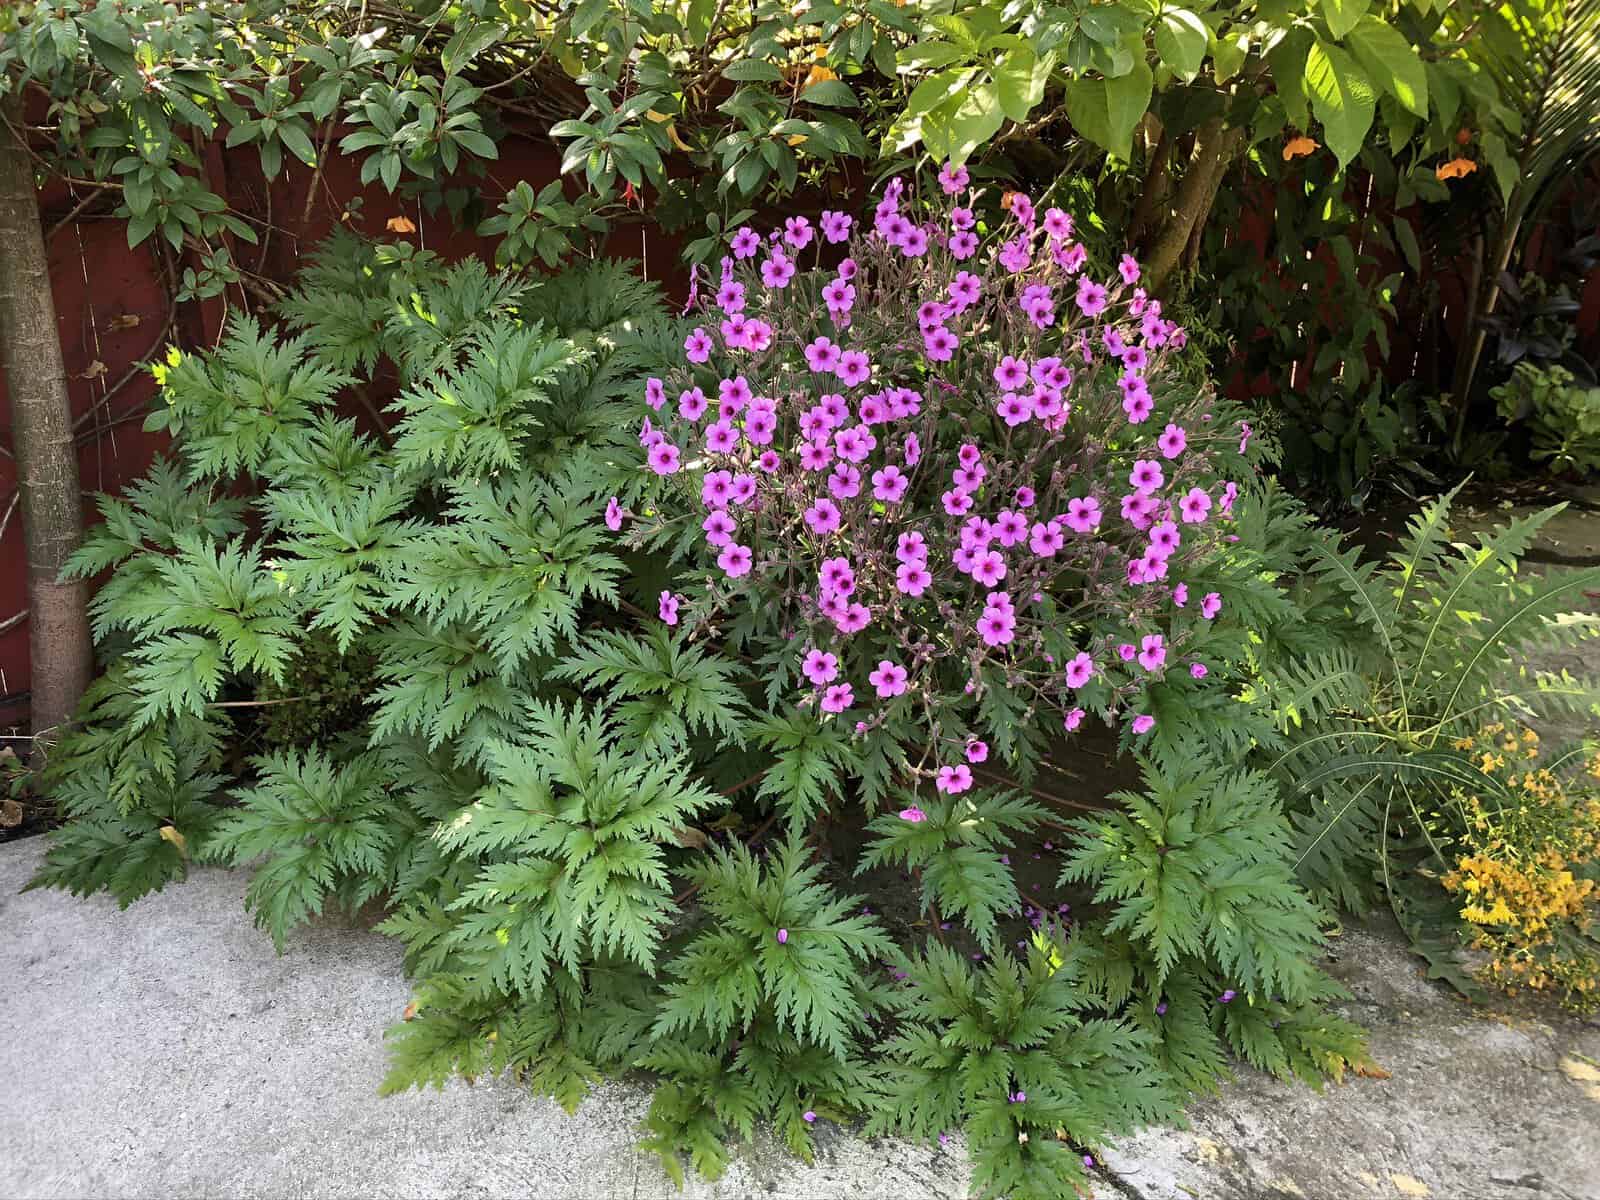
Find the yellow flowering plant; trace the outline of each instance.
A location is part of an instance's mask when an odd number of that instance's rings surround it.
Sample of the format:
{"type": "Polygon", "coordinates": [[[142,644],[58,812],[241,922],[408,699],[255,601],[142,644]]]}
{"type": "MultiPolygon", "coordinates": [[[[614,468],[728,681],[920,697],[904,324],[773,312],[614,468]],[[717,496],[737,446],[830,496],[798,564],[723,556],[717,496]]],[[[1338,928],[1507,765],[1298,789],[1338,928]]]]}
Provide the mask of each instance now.
{"type": "Polygon", "coordinates": [[[1471,757],[1486,780],[1483,789],[1453,788],[1438,823],[1452,830],[1448,840],[1451,867],[1441,881],[1460,905],[1459,914],[1471,932],[1473,946],[1489,955],[1480,972],[1486,982],[1511,990],[1528,989],[1558,993],[1563,1003],[1585,1012],[1600,1008],[1600,832],[1600,752],[1593,746],[1546,761],[1536,732],[1492,722],[1453,746],[1471,757]]]}

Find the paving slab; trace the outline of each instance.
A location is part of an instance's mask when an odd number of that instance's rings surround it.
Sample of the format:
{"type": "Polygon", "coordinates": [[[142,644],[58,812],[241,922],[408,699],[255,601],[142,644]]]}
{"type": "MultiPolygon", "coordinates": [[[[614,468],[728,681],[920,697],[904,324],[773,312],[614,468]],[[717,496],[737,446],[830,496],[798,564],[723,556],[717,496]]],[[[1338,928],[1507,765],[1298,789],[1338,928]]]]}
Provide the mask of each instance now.
{"type": "MultiPolygon", "coordinates": [[[[280,957],[243,911],[246,871],[205,870],[122,913],[104,896],[82,901],[58,892],[17,893],[42,856],[42,838],[0,848],[0,1197],[534,1197],[540,1200],[773,1197],[783,1200],[903,1200],[965,1196],[969,1175],[958,1138],[946,1149],[821,1128],[818,1163],[806,1168],[766,1136],[739,1153],[720,1182],[692,1179],[680,1194],[656,1163],[633,1148],[649,1093],[627,1080],[598,1088],[574,1116],[503,1081],[378,1098],[385,1062],[381,1034],[409,999],[398,943],[364,929],[326,920],[297,936],[280,957]]],[[[1357,994],[1349,1013],[1372,1028],[1374,1055],[1393,1078],[1358,1080],[1317,1093],[1245,1071],[1217,1097],[1197,1105],[1190,1130],[1148,1130],[1111,1150],[1095,1193],[1099,1200],[1355,1200],[1368,1197],[1455,1200],[1600,1200],[1600,1029],[1545,1013],[1495,1019],[1470,1010],[1423,980],[1392,933],[1351,931],[1338,940],[1331,966],[1357,994]]]]}

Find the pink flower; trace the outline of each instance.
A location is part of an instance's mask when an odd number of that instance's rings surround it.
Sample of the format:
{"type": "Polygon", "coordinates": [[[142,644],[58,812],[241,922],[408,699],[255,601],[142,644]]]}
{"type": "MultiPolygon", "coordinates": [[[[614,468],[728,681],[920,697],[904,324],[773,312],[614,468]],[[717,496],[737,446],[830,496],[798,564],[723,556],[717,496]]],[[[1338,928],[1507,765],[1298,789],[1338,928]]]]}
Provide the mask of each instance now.
{"type": "Polygon", "coordinates": [[[685,338],[684,347],[688,361],[697,364],[702,364],[708,361],[713,344],[710,337],[703,328],[696,328],[685,338]]]}
{"type": "Polygon", "coordinates": [[[1164,560],[1169,557],[1179,548],[1182,540],[1176,525],[1170,521],[1163,521],[1153,526],[1150,531],[1150,552],[1153,556],[1164,560]]]}
{"type": "Polygon", "coordinates": [[[885,503],[897,503],[902,499],[909,485],[909,478],[900,472],[897,467],[892,465],[873,472],[871,477],[874,498],[885,503]]]}
{"type": "Polygon", "coordinates": [[[828,337],[822,336],[817,338],[805,347],[804,354],[810,370],[817,373],[831,373],[838,367],[843,353],[828,337]]]}
{"type": "Polygon", "coordinates": [[[752,408],[747,415],[744,426],[744,436],[751,445],[762,446],[771,444],[777,423],[777,418],[770,409],[752,408]]]}
{"type": "Polygon", "coordinates": [[[876,446],[876,439],[868,426],[857,425],[835,432],[834,437],[834,449],[840,458],[852,463],[858,463],[866,459],[876,446]]]}
{"type": "Polygon", "coordinates": [[[1024,385],[1028,379],[1028,365],[1026,361],[1007,354],[993,370],[993,378],[1003,389],[1014,390],[1024,385]]]}
{"type": "Polygon", "coordinates": [[[1141,492],[1136,492],[1123,496],[1121,502],[1121,516],[1137,529],[1143,529],[1149,526],[1151,517],[1157,508],[1157,503],[1154,498],[1141,492]]]}
{"type": "Polygon", "coordinates": [[[706,534],[706,542],[713,547],[725,547],[733,540],[733,536],[737,531],[737,525],[733,518],[724,510],[717,510],[710,513],[701,524],[706,534]]]}
{"type": "Polygon", "coordinates": [[[1107,301],[1107,293],[1105,287],[1092,281],[1085,276],[1079,279],[1076,300],[1077,306],[1085,316],[1093,317],[1104,311],[1107,301]]]}
{"type": "Polygon", "coordinates": [[[896,697],[905,693],[907,689],[908,673],[905,668],[887,659],[879,660],[875,670],[869,674],[869,681],[874,687],[878,697],[884,699],[896,697]]]}
{"type": "Polygon", "coordinates": [[[942,766],[938,769],[936,777],[936,789],[952,795],[961,793],[969,789],[973,783],[970,767],[963,763],[953,766],[942,766]]]}
{"type": "Polygon", "coordinates": [[[1239,445],[1239,455],[1245,454],[1249,442],[1253,434],[1252,428],[1248,422],[1241,421],[1240,424],[1241,435],[1239,445]]]}
{"type": "Polygon", "coordinates": [[[871,610],[865,605],[858,603],[851,603],[846,607],[844,612],[833,617],[836,628],[846,634],[853,634],[866,628],[871,623],[871,610]]]}
{"type": "Polygon", "coordinates": [[[955,311],[959,313],[978,301],[981,293],[981,281],[978,276],[964,270],[958,272],[946,289],[955,307],[955,311]]]}
{"type": "Polygon", "coordinates": [[[997,412],[1008,427],[1015,427],[1028,421],[1032,415],[1032,406],[1015,392],[1005,392],[997,405],[997,412]]]}
{"type": "Polygon", "coordinates": [[[1067,238],[1071,236],[1073,228],[1072,217],[1058,207],[1050,207],[1044,215],[1042,225],[1047,234],[1054,238],[1067,238]]]}
{"type": "Polygon", "coordinates": [[[1071,499],[1068,503],[1068,511],[1065,519],[1068,526],[1075,531],[1081,533],[1092,532],[1098,528],[1102,520],[1102,513],[1097,499],[1093,497],[1071,499]]]}
{"type": "Polygon", "coordinates": [[[950,222],[952,229],[959,231],[968,231],[974,228],[976,221],[976,215],[972,207],[956,206],[950,210],[950,222]]]}
{"type": "Polygon", "coordinates": [[[951,360],[958,341],[954,334],[943,325],[931,327],[924,334],[924,342],[925,356],[932,362],[946,362],[951,360]]]}
{"type": "Polygon", "coordinates": [[[852,594],[855,588],[855,579],[852,567],[848,559],[842,556],[827,558],[820,564],[819,577],[822,588],[836,596],[846,597],[852,594]]]}
{"type": "Polygon", "coordinates": [[[1010,510],[1002,510],[996,517],[993,528],[994,534],[1002,546],[1009,549],[1025,541],[1028,534],[1029,522],[1023,514],[1010,510]]]}
{"type": "Polygon", "coordinates": [[[825,469],[832,460],[832,448],[826,441],[807,441],[802,444],[800,451],[801,468],[808,471],[819,471],[825,469]]]}
{"type": "Polygon", "coordinates": [[[786,928],[781,928],[777,930],[775,937],[778,944],[786,944],[788,940],[788,932],[786,928]]]}
{"type": "Polygon", "coordinates": [[[1003,556],[996,551],[991,550],[979,555],[971,573],[974,579],[987,588],[993,588],[1006,576],[1007,568],[1003,556]]]}
{"type": "Polygon", "coordinates": [[[847,386],[854,387],[867,380],[870,375],[870,362],[867,355],[860,351],[846,351],[841,356],[835,374],[847,386]]]}
{"type": "Polygon", "coordinates": [[[1229,480],[1224,486],[1222,498],[1219,504],[1219,510],[1222,514],[1231,516],[1233,505],[1239,493],[1237,484],[1229,480]]]}
{"type": "Polygon", "coordinates": [[[1147,714],[1140,714],[1135,716],[1132,722],[1132,731],[1137,735],[1142,735],[1154,727],[1156,723],[1154,716],[1147,714]]]}
{"type": "Polygon", "coordinates": [[[1137,460],[1129,476],[1129,484],[1140,492],[1147,494],[1152,493],[1161,487],[1164,481],[1163,473],[1159,464],[1152,460],[1137,460]]]}
{"type": "Polygon", "coordinates": [[[744,285],[732,279],[725,279],[719,287],[716,297],[716,303],[724,312],[730,315],[741,313],[746,305],[746,297],[744,285]]]}
{"type": "Polygon", "coordinates": [[[648,464],[655,473],[663,476],[675,473],[680,469],[680,450],[674,445],[664,441],[651,447],[647,455],[648,464]]]}
{"type": "Polygon", "coordinates": [[[747,226],[743,226],[734,233],[730,243],[735,259],[747,259],[752,257],[757,253],[760,243],[759,236],[747,226]]]}
{"type": "Polygon", "coordinates": [[[971,496],[967,491],[951,490],[941,494],[941,502],[946,513],[952,516],[963,516],[972,508],[973,501],[971,496]]]}
{"type": "Polygon", "coordinates": [[[1065,675],[1067,685],[1075,689],[1082,687],[1091,679],[1095,669],[1094,659],[1086,652],[1080,652],[1066,664],[1065,675]]]}
{"type": "Polygon", "coordinates": [[[1005,611],[991,608],[986,610],[977,622],[976,629],[986,646],[995,647],[1011,643],[1015,636],[1015,618],[1005,611]]]}
{"type": "Polygon", "coordinates": [[[973,740],[968,742],[965,753],[968,761],[974,764],[980,764],[987,760],[989,749],[986,743],[980,740],[973,740]]]}
{"type": "Polygon", "coordinates": [[[731,543],[721,549],[717,559],[718,564],[730,578],[742,577],[750,572],[753,561],[753,554],[749,548],[737,543],[731,543]]]}
{"type": "Polygon", "coordinates": [[[822,292],[823,299],[831,314],[840,315],[848,314],[852,307],[856,294],[855,288],[843,278],[837,278],[823,287],[822,292]]]}
{"type": "Polygon", "coordinates": [[[1147,391],[1138,390],[1129,393],[1123,398],[1122,407],[1130,423],[1139,424],[1148,418],[1154,407],[1152,399],[1147,391]]]}
{"type": "Polygon", "coordinates": [[[1080,707],[1075,707],[1064,714],[1063,725],[1064,729],[1069,732],[1076,731],[1080,726],[1086,714],[1085,710],[1080,707]]]}
{"type": "Polygon", "coordinates": [[[896,586],[899,591],[913,597],[920,597],[932,582],[932,578],[923,562],[903,562],[896,568],[896,586]]]}
{"type": "Polygon", "coordinates": [[[813,237],[813,230],[809,220],[802,216],[795,216],[786,219],[784,238],[785,242],[795,249],[801,249],[810,243],[813,237]]]}
{"type": "Polygon", "coordinates": [[[768,449],[763,452],[757,460],[757,466],[763,473],[772,474],[777,472],[781,466],[781,457],[776,450],[768,449]]]}
{"type": "Polygon", "coordinates": [[[1165,662],[1167,653],[1162,635],[1148,635],[1142,638],[1138,661],[1147,672],[1152,672],[1161,668],[1165,662]]]}
{"type": "Polygon", "coordinates": [[[646,389],[646,402],[651,409],[659,411],[665,403],[665,393],[663,381],[658,378],[652,377],[647,380],[646,389]]]}
{"type": "Polygon", "coordinates": [[[838,660],[834,654],[812,649],[804,657],[802,663],[802,672],[810,682],[817,686],[822,686],[832,682],[838,676],[838,660]]]}
{"type": "Polygon", "coordinates": [[[919,807],[913,806],[902,810],[898,814],[899,818],[909,823],[915,824],[923,822],[926,818],[926,814],[919,807]]]}
{"type": "Polygon", "coordinates": [[[905,463],[908,467],[915,467],[920,460],[921,452],[920,441],[916,434],[908,433],[904,439],[903,448],[903,456],[905,463]]]}
{"type": "Polygon", "coordinates": [[[775,290],[785,289],[797,270],[794,263],[780,252],[774,251],[770,257],[762,262],[760,272],[764,285],[775,290]]]}
{"type": "Polygon", "coordinates": [[[704,413],[708,405],[707,397],[701,388],[697,386],[681,392],[678,401],[678,413],[681,418],[687,421],[698,421],[704,413]]]}
{"type": "Polygon", "coordinates": [[[829,244],[838,244],[848,239],[853,218],[846,214],[825,209],[820,215],[820,223],[823,236],[829,244]]]}
{"type": "Polygon", "coordinates": [[[660,594],[658,600],[658,616],[667,626],[674,626],[678,625],[680,600],[670,590],[663,590],[660,594]]]}
{"type": "Polygon", "coordinates": [[[707,427],[704,441],[706,452],[711,453],[731,453],[738,445],[738,432],[729,420],[720,420],[707,427]]]}
{"type": "Polygon", "coordinates": [[[967,187],[970,180],[969,172],[964,165],[956,166],[953,162],[947,161],[938,173],[938,181],[945,195],[955,195],[967,187]]]}
{"type": "Polygon", "coordinates": [[[1198,487],[1194,487],[1179,500],[1179,508],[1182,520],[1187,523],[1203,523],[1208,517],[1213,502],[1204,490],[1198,487]]]}
{"type": "Polygon", "coordinates": [[[963,261],[971,257],[976,251],[978,244],[978,237],[972,231],[961,231],[951,235],[949,242],[949,248],[952,255],[957,261],[963,261]]]}
{"type": "Polygon", "coordinates": [[[902,232],[897,244],[905,257],[920,257],[925,254],[928,247],[928,239],[927,232],[919,226],[907,226],[902,232]]]}
{"type": "Polygon", "coordinates": [[[1190,665],[1190,674],[1195,679],[1204,679],[1208,674],[1208,669],[1204,663],[1196,662],[1190,665]]]}
{"type": "Polygon", "coordinates": [[[1176,607],[1185,607],[1188,597],[1188,589],[1186,583],[1179,583],[1173,588],[1172,595],[1173,602],[1176,607]]]}
{"type": "Polygon", "coordinates": [[[1157,440],[1158,447],[1163,456],[1170,460],[1178,458],[1186,448],[1186,431],[1180,426],[1174,423],[1169,423],[1157,440]]]}
{"type": "Polygon", "coordinates": [[[1131,285],[1137,282],[1140,277],[1140,266],[1131,254],[1123,254],[1119,262],[1118,269],[1124,284],[1131,285]]]}
{"type": "Polygon", "coordinates": [[[1206,593],[1201,602],[1201,614],[1204,619],[1211,620],[1221,611],[1222,601],[1219,592],[1206,593]]]}
{"type": "Polygon", "coordinates": [[[1116,649],[1119,657],[1125,662],[1130,662],[1137,656],[1137,648],[1132,643],[1123,643],[1118,645],[1116,649]]]}
{"type": "Polygon", "coordinates": [[[1019,508],[1024,509],[1032,507],[1036,500],[1034,489],[1025,485],[1016,489],[1014,496],[1014,502],[1019,508]]]}
{"type": "Polygon", "coordinates": [[[611,496],[607,502],[604,519],[607,528],[613,532],[620,531],[623,523],[624,510],[616,496],[611,496]]]}
{"type": "Polygon", "coordinates": [[[859,495],[861,483],[861,473],[857,468],[846,463],[837,463],[829,476],[828,485],[830,494],[839,499],[848,499],[859,495]]]}
{"type": "Polygon", "coordinates": [[[1049,522],[1035,523],[1030,531],[1029,548],[1037,556],[1047,558],[1052,557],[1064,546],[1065,539],[1057,520],[1053,519],[1049,522]]]}

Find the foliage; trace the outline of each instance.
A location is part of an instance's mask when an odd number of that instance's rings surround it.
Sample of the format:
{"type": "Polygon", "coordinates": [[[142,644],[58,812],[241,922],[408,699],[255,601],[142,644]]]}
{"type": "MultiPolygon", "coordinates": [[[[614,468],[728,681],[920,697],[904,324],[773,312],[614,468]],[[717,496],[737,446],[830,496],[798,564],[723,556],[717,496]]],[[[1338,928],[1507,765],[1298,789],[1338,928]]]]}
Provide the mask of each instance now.
{"type": "Polygon", "coordinates": [[[1526,421],[1532,436],[1531,456],[1537,461],[1545,461],[1552,473],[1585,473],[1600,469],[1600,385],[1583,385],[1565,368],[1553,365],[1542,367],[1530,362],[1518,362],[1509,381],[1490,390],[1503,419],[1526,421]]]}
{"type": "Polygon", "coordinates": [[[1592,781],[1600,778],[1600,761],[1592,753],[1579,770],[1571,769],[1583,756],[1575,751],[1540,763],[1539,736],[1528,728],[1519,733],[1496,722],[1457,742],[1455,749],[1474,755],[1480,770],[1501,786],[1450,790],[1447,829],[1457,832],[1449,851],[1455,866],[1441,881],[1463,906],[1459,915],[1473,929],[1474,946],[1491,954],[1481,973],[1502,987],[1560,991],[1563,1001],[1581,1011],[1593,1010],[1600,1001],[1600,940],[1595,937],[1596,890],[1600,885],[1600,796],[1592,781]]]}
{"type": "Polygon", "coordinates": [[[1469,748],[1476,730],[1485,723],[1522,721],[1535,714],[1600,715],[1600,683],[1531,667],[1525,660],[1531,652],[1596,636],[1600,621],[1568,606],[1600,579],[1600,570],[1558,570],[1528,577],[1517,568],[1535,535],[1561,505],[1479,536],[1474,544],[1448,542],[1452,492],[1425,506],[1385,564],[1361,560],[1357,550],[1331,541],[1312,547],[1312,567],[1320,583],[1344,608],[1352,632],[1337,644],[1289,664],[1266,664],[1262,689],[1290,742],[1268,768],[1282,779],[1295,832],[1297,869],[1314,894],[1358,911],[1382,895],[1440,974],[1468,987],[1453,959],[1453,927],[1444,938],[1433,914],[1438,894],[1426,875],[1450,871],[1449,840],[1465,833],[1459,825],[1440,831],[1431,817],[1456,790],[1504,802],[1505,786],[1484,773],[1469,748]]]}
{"type": "MultiPolygon", "coordinates": [[[[629,431],[640,388],[651,401],[695,326],[662,317],[659,294],[620,264],[598,263],[545,280],[339,236],[322,249],[271,321],[238,319],[216,349],[168,356],[151,425],[173,434],[173,455],[104,512],[72,569],[112,575],[94,610],[107,670],[51,766],[53,794],[67,817],[35,882],[132,901],[206,861],[249,868],[248,905],[280,946],[317,913],[378,903],[418,982],[414,1002],[391,1032],[389,1091],[504,1071],[571,1107],[604,1074],[644,1068],[657,1080],[645,1141],[673,1169],[721,1170],[729,1142],[770,1121],[797,1155],[811,1155],[814,1121],[868,1118],[924,1137],[965,1126],[983,1189],[1029,1198],[1063,1196],[1111,1134],[1172,1114],[1226,1070],[1229,1054],[1315,1081],[1361,1059],[1359,1034],[1322,1011],[1337,991],[1316,972],[1317,916],[1292,879],[1291,838],[1269,780],[1241,764],[1253,744],[1278,744],[1267,706],[1238,687],[1298,634],[1293,602],[1272,580],[1308,535],[1303,517],[1270,488],[1225,489],[1216,467],[1245,465],[1232,416],[1187,371],[1137,363],[1178,331],[1154,307],[1097,321],[1074,385],[1028,393],[1030,406],[1074,405],[1072,421],[996,419],[998,351],[1040,358],[1047,321],[1025,321],[992,254],[1016,255],[1025,201],[1012,200],[1003,234],[968,263],[983,274],[985,334],[947,315],[970,348],[947,367],[905,326],[907,285],[952,267],[943,245],[914,262],[890,246],[860,247],[851,317],[811,318],[849,353],[868,345],[874,384],[842,384],[860,406],[882,387],[908,410],[871,427],[918,426],[931,469],[970,436],[991,474],[951,490],[931,470],[907,477],[906,512],[921,514],[939,609],[906,605],[893,621],[929,648],[910,687],[936,718],[862,700],[858,712],[829,713],[799,669],[795,597],[734,592],[706,563],[701,510],[685,522],[680,477],[650,470],[665,442],[629,431]],[[1012,640],[986,646],[956,614],[968,601],[946,564],[961,550],[942,490],[985,512],[1010,503],[1029,472],[1041,529],[1092,487],[1109,500],[1153,431],[1148,409],[1190,421],[1193,441],[1161,458],[1186,490],[1152,492],[1193,514],[1171,554],[1148,554],[1156,519],[1136,489],[1071,551],[1013,558],[1020,586],[1053,598],[1049,623],[1027,613],[1012,640]],[[1024,689],[1067,687],[1068,641],[1095,648],[1104,676],[1071,684],[1095,713],[1150,711],[1145,786],[1064,837],[1069,873],[1093,893],[1079,920],[1026,923],[1008,855],[1061,821],[1005,778],[1029,774],[1062,721],[1024,689]],[[888,863],[918,872],[918,899],[896,912],[867,912],[858,885],[888,863]],[[1153,642],[1137,671],[1108,648],[1136,633],[1211,664],[1166,680],[1153,642]],[[391,427],[370,432],[341,406],[380,399],[392,378],[391,427]],[[1182,570],[1193,598],[1128,573],[1182,570]],[[265,743],[248,760],[233,753],[239,733],[265,743]],[[659,594],[687,595],[674,626],[659,594]],[[1183,851],[1149,853],[1151,835],[1183,851]]],[[[791,421],[815,386],[799,345],[785,341],[743,359],[748,379],[791,421]]],[[[807,274],[783,289],[750,282],[746,320],[790,332],[789,301],[822,280],[807,274]]],[[[851,556],[895,551],[890,506],[853,513],[851,556]]],[[[763,423],[753,401],[724,418],[748,443],[763,423]]],[[[796,457],[806,440],[787,425],[761,449],[796,457]]],[[[840,637],[847,671],[872,665],[840,637]]],[[[859,595],[893,586],[863,572],[859,595]]],[[[856,637],[899,636],[885,619],[856,637]]]]}

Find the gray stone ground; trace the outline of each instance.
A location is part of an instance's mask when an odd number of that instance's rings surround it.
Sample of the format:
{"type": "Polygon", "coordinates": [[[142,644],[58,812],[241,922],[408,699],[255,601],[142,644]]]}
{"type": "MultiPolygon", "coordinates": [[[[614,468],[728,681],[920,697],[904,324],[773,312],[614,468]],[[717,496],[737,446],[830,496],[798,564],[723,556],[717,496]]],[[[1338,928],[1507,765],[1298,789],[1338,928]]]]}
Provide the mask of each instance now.
{"type": "MultiPolygon", "coordinates": [[[[658,1165],[632,1148],[648,1094],[636,1083],[603,1086],[573,1117],[502,1082],[379,1099],[385,1059],[380,1036],[409,998],[396,942],[329,920],[296,938],[281,958],[244,912],[245,871],[206,870],[121,914],[104,896],[83,902],[57,892],[17,893],[43,853],[40,838],[0,847],[0,1197],[417,1197],[658,1198],[676,1194],[658,1165]]],[[[1318,1094],[1246,1072],[1219,1097],[1197,1105],[1190,1131],[1148,1130],[1106,1153],[1111,1170],[1096,1183],[1098,1200],[1344,1200],[1433,1196],[1445,1200],[1600,1199],[1600,1028],[1540,1015],[1496,1018],[1474,1013],[1424,981],[1392,933],[1352,930],[1336,941],[1335,970],[1357,995],[1349,1014],[1371,1027],[1373,1054],[1393,1078],[1356,1080],[1318,1094]]],[[[838,1128],[823,1128],[818,1164],[806,1169],[766,1138],[741,1153],[718,1185],[691,1179],[683,1196],[851,1200],[963,1196],[968,1175],[959,1149],[860,1139],[838,1128]]]]}

